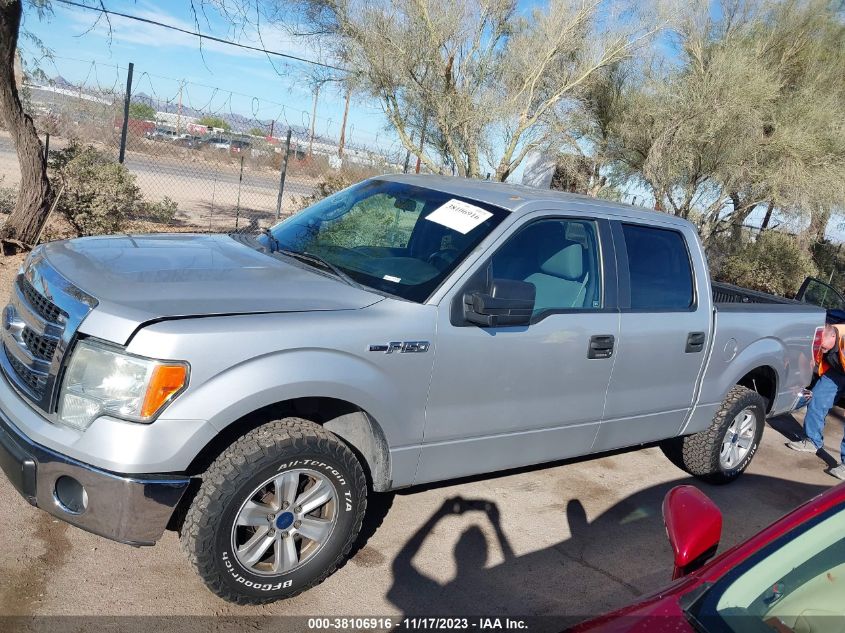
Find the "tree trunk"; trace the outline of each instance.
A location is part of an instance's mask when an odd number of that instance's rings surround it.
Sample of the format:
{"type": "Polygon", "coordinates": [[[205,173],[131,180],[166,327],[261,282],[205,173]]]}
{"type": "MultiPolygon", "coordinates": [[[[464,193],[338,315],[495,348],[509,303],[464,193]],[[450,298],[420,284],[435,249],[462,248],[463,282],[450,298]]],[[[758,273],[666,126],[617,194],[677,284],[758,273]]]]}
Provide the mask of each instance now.
{"type": "Polygon", "coordinates": [[[830,209],[814,208],[811,212],[809,231],[809,237],[817,243],[824,242],[826,229],[831,215],[830,209]]]}
{"type": "Polygon", "coordinates": [[[21,180],[15,208],[0,231],[0,240],[15,240],[28,244],[34,243],[49,213],[51,190],[43,157],[43,149],[31,117],[24,112],[17,89],[14,72],[14,63],[22,12],[22,0],[0,0],[0,115],[5,122],[15,146],[21,173],[21,180]]]}

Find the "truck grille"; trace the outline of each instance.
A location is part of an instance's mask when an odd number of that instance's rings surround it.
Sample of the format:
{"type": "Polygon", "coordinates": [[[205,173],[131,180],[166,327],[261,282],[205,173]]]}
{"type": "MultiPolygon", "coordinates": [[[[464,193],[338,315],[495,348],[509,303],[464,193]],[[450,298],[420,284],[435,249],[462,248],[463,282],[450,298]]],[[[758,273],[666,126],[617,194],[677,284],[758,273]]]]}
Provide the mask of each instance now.
{"type": "Polygon", "coordinates": [[[17,277],[9,303],[2,312],[2,352],[0,366],[8,379],[18,390],[44,411],[51,412],[62,363],[80,323],[95,305],[96,301],[60,275],[45,261],[41,252],[32,253],[25,273],[17,277]]]}
{"type": "Polygon", "coordinates": [[[25,279],[21,277],[18,282],[23,295],[30,307],[40,316],[45,320],[51,322],[59,324],[61,317],[67,318],[67,313],[62,310],[48,299],[36,291],[30,283],[25,279]]]}
{"type": "Polygon", "coordinates": [[[4,343],[4,351],[17,377],[34,393],[39,396],[43,394],[44,387],[46,383],[46,377],[39,375],[32,371],[10,354],[4,343]]]}
{"type": "Polygon", "coordinates": [[[58,343],[58,341],[47,337],[39,335],[27,327],[22,330],[22,339],[28,350],[37,358],[48,361],[52,359],[58,343]]]}

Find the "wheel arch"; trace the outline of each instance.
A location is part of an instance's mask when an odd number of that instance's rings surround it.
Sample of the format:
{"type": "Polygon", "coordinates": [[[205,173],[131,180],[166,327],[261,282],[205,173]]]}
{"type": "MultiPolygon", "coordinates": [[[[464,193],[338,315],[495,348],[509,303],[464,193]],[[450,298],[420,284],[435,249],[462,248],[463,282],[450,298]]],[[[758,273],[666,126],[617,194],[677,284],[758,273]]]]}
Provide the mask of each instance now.
{"type": "Polygon", "coordinates": [[[764,398],[766,405],[765,413],[769,413],[772,409],[774,403],[778,392],[778,375],[776,370],[770,365],[761,365],[749,371],[738,380],[735,384],[743,386],[757,393],[764,398]]]}
{"type": "Polygon", "coordinates": [[[250,431],[267,422],[287,417],[300,417],[319,424],[342,439],[356,455],[365,471],[370,486],[377,492],[389,490],[391,482],[391,466],[389,448],[384,431],[376,419],[360,406],[345,400],[332,397],[312,396],[293,398],[261,407],[244,415],[230,423],[200,450],[187,469],[189,475],[199,475],[230,445],[250,431]]]}

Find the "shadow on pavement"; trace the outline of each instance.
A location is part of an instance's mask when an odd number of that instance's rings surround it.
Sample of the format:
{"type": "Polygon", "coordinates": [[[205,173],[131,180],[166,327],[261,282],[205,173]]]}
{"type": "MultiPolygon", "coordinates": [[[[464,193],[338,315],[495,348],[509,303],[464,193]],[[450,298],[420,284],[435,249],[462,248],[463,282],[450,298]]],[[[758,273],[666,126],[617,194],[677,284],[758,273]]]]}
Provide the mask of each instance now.
{"type": "MultiPolygon", "coordinates": [[[[803,426],[790,414],[775,417],[767,420],[768,425],[782,435],[789,441],[797,440],[804,437],[804,433],[803,426]]],[[[839,460],[827,452],[826,448],[821,448],[816,454],[829,468],[833,468],[839,465],[839,460]]],[[[844,419],[842,410],[838,408],[833,408],[829,414],[835,419],[841,421],[844,419]]],[[[840,432],[829,427],[833,426],[828,423],[825,429],[825,434],[840,432]]]]}
{"type": "MultiPolygon", "coordinates": [[[[525,516],[524,521],[554,521],[562,533],[571,535],[553,546],[533,551],[520,531],[503,532],[501,517],[502,508],[490,499],[449,498],[410,538],[392,563],[393,583],[386,596],[405,616],[557,616],[548,622],[553,630],[626,604],[670,582],[672,561],[661,516],[662,497],[674,486],[692,482],[713,498],[726,516],[720,552],[745,539],[800,504],[825,490],[826,486],[812,485],[764,476],[747,474],[729,486],[710,486],[687,477],[646,489],[624,499],[590,522],[583,504],[576,496],[554,505],[555,511],[535,517],[525,516]],[[419,570],[412,561],[428,538],[438,538],[438,525],[446,516],[469,515],[474,523],[464,530],[453,550],[456,575],[449,582],[439,582],[419,570]],[[492,548],[496,547],[504,561],[488,568],[492,548]],[[486,523],[495,536],[492,543],[481,528],[486,523]],[[518,549],[530,553],[514,554],[514,543],[518,549]]],[[[507,512],[519,512],[519,508],[509,507],[507,512]]]]}

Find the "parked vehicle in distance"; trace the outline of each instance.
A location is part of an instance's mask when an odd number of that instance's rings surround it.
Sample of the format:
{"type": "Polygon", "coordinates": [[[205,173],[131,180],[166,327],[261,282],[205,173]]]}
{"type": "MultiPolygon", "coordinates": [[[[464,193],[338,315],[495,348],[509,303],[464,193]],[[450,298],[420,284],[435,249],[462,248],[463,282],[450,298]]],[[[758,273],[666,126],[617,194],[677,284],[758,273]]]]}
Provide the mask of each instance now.
{"type": "Polygon", "coordinates": [[[202,146],[202,142],[201,137],[183,134],[178,138],[173,141],[173,145],[190,149],[198,149],[202,146]]]}
{"type": "Polygon", "coordinates": [[[828,283],[813,277],[807,277],[796,295],[796,300],[819,306],[825,309],[827,313],[826,321],[832,324],[836,324],[845,322],[845,298],[828,283]]]}
{"type": "Polygon", "coordinates": [[[148,139],[159,141],[171,141],[177,138],[178,136],[175,130],[157,127],[153,130],[146,132],[145,135],[148,139]]]}
{"type": "Polygon", "coordinates": [[[230,144],[230,151],[233,153],[240,153],[249,150],[251,146],[251,142],[247,140],[239,139],[233,139],[230,144]]]}
{"type": "Polygon", "coordinates": [[[393,175],[373,178],[326,198],[259,235],[165,235],[93,237],[42,245],[27,260],[6,309],[0,354],[0,465],[28,501],[75,526],[136,546],[153,544],[172,520],[197,572],[218,596],[240,603],[262,603],[294,595],[324,580],[344,561],[360,529],[368,494],[660,441],[666,456],[687,472],[710,482],[729,483],[745,470],[758,448],[766,417],[792,410],[812,374],[811,342],[825,315],[820,308],[711,282],[695,226],[677,217],[595,199],[510,185],[442,177],[393,175]]]}
{"type": "Polygon", "coordinates": [[[212,136],[202,140],[202,145],[216,149],[229,150],[231,147],[231,140],[224,137],[216,136],[212,136]]]}
{"type": "Polygon", "coordinates": [[[696,487],[676,486],[666,496],[663,507],[665,526],[674,553],[676,582],[629,606],[574,627],[573,633],[614,631],[671,632],[687,631],[699,633],[734,632],[753,632],[768,633],[841,631],[845,620],[845,604],[841,586],[845,569],[845,484],[839,484],[796,509],[746,541],[730,549],[709,563],[720,542],[722,516],[715,504],[696,487]]]}

